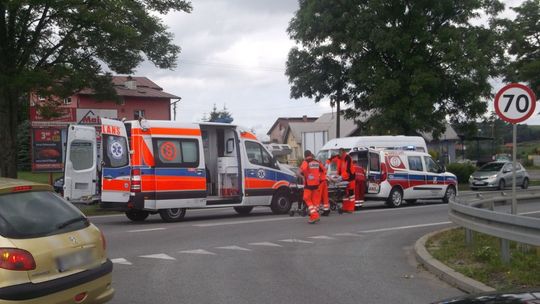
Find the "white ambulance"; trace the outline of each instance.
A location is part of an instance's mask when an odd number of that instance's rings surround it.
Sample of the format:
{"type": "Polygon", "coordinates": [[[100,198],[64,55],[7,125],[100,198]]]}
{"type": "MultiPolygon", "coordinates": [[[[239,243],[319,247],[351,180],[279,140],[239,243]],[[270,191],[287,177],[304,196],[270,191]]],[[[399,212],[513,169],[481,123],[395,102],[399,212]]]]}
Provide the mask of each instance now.
{"type": "Polygon", "coordinates": [[[384,200],[389,207],[400,207],[404,202],[413,203],[420,199],[424,200],[439,199],[446,203],[454,199],[457,194],[457,177],[453,174],[445,171],[445,167],[436,163],[428,153],[418,151],[374,149],[368,148],[355,148],[349,154],[356,163],[366,169],[366,200],[384,200]]]}
{"type": "Polygon", "coordinates": [[[101,134],[97,139],[95,127],[76,125],[69,126],[66,153],[64,185],[64,197],[73,202],[98,199],[102,208],[123,211],[131,221],[144,221],[149,215],[158,213],[164,221],[177,221],[183,218],[188,208],[233,207],[239,214],[247,214],[256,206],[269,206],[275,214],[284,214],[288,212],[295,197],[296,174],[278,163],[252,133],[234,125],[221,123],[182,123],[173,121],[141,120],[123,122],[107,119],[101,119],[101,134]]]}

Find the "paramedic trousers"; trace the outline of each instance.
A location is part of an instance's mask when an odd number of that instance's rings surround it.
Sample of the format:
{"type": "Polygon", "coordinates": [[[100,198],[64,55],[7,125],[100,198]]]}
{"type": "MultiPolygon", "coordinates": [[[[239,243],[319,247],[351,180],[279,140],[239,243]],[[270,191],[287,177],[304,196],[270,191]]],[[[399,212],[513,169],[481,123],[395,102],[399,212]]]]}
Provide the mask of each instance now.
{"type": "Polygon", "coordinates": [[[344,197],[343,196],[342,210],[346,212],[354,212],[355,206],[355,186],[356,182],[353,180],[354,181],[349,181],[348,185],[346,189],[344,197]]]}
{"type": "Polygon", "coordinates": [[[319,186],[319,187],[321,198],[320,200],[323,205],[323,210],[325,210],[325,211],[330,209],[329,199],[328,188],[328,184],[326,180],[323,180],[319,186]]]}
{"type": "Polygon", "coordinates": [[[355,200],[360,203],[364,203],[365,198],[365,194],[366,186],[365,180],[358,180],[355,187],[356,187],[354,193],[355,191],[355,200]]]}
{"type": "Polygon", "coordinates": [[[303,196],[304,201],[308,207],[310,218],[310,220],[314,220],[319,218],[318,207],[319,209],[321,195],[320,194],[319,187],[315,187],[314,189],[307,189],[309,188],[305,186],[303,196]]]}

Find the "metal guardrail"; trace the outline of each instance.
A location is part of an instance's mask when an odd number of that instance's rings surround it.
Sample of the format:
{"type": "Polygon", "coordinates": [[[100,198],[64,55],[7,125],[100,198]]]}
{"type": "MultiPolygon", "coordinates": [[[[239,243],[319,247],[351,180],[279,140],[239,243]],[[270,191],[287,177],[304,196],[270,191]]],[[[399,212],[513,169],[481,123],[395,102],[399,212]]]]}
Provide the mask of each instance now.
{"type": "MultiPolygon", "coordinates": [[[[486,198],[479,194],[475,196],[465,196],[449,203],[449,217],[451,221],[465,228],[466,228],[466,238],[467,242],[472,242],[472,237],[471,230],[501,238],[502,242],[502,257],[504,261],[509,261],[508,240],[540,247],[540,218],[529,217],[520,215],[515,215],[494,210],[495,205],[510,203],[512,198],[503,192],[496,196],[486,198]]],[[[518,202],[523,200],[540,199],[540,190],[533,190],[523,191],[516,197],[518,202]]]]}

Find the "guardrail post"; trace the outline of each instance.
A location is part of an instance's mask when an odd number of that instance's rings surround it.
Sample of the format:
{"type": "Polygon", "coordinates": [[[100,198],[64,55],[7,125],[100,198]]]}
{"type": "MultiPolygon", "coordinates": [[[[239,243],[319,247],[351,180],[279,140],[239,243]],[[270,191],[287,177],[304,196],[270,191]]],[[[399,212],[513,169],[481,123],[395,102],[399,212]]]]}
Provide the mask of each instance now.
{"type": "Polygon", "coordinates": [[[473,242],[473,231],[469,229],[465,229],[465,241],[467,246],[472,246],[473,242]]]}
{"type": "Polygon", "coordinates": [[[502,262],[507,263],[511,262],[510,261],[510,244],[509,240],[503,239],[501,239],[501,258],[502,262]]]}

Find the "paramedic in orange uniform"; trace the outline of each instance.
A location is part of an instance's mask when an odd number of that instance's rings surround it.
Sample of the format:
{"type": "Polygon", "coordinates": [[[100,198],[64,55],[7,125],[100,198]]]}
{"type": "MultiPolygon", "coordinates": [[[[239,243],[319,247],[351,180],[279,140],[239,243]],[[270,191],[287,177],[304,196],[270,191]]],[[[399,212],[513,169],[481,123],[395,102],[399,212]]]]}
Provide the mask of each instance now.
{"type": "Polygon", "coordinates": [[[304,154],[304,160],[301,165],[299,169],[299,173],[304,177],[304,189],[303,198],[305,202],[308,207],[310,216],[308,222],[312,224],[318,222],[320,219],[318,211],[318,208],[320,204],[320,199],[321,197],[319,188],[320,186],[321,178],[325,169],[321,163],[318,160],[314,159],[313,155],[310,150],[306,150],[304,154]]]}
{"type": "Polygon", "coordinates": [[[366,172],[362,165],[358,163],[356,163],[355,168],[355,183],[356,181],[355,189],[355,198],[356,202],[358,202],[360,206],[362,206],[364,202],[366,183],[366,172]]]}
{"type": "Polygon", "coordinates": [[[321,181],[320,186],[319,188],[321,197],[320,199],[323,206],[323,210],[322,215],[327,217],[330,213],[329,195],[328,192],[327,172],[329,168],[328,167],[328,159],[321,175],[321,181]]]}
{"type": "Polygon", "coordinates": [[[355,208],[355,196],[354,192],[356,183],[355,181],[354,168],[352,159],[345,150],[346,149],[340,148],[340,160],[339,175],[342,177],[343,181],[349,181],[343,201],[342,206],[342,210],[347,213],[353,213],[355,208]]]}

